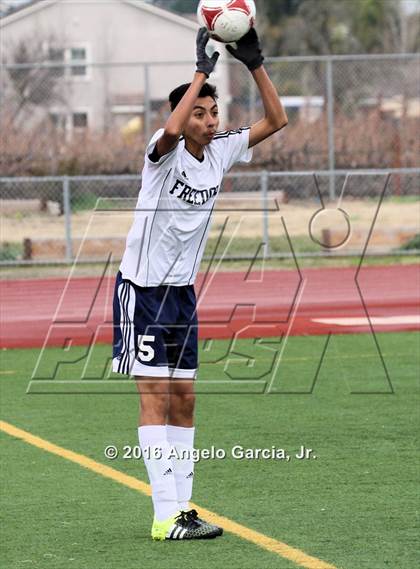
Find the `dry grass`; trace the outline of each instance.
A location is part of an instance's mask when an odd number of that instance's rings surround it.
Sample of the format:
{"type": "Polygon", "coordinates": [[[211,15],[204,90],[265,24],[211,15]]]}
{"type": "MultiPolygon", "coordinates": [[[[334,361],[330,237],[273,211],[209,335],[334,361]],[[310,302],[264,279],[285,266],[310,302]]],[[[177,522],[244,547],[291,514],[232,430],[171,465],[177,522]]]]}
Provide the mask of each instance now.
{"type": "MultiPolygon", "coordinates": [[[[24,238],[39,239],[45,238],[54,239],[64,239],[64,217],[49,216],[45,213],[24,215],[0,216],[1,230],[1,240],[8,242],[22,242],[24,238]]],[[[97,238],[114,237],[126,237],[133,219],[133,212],[95,213],[91,211],[81,211],[72,215],[72,237],[83,237],[89,225],[88,236],[97,238]]],[[[285,219],[289,233],[294,236],[307,234],[310,219],[318,208],[313,201],[292,201],[286,204],[281,204],[280,211],[270,214],[270,235],[274,236],[282,234],[281,215],[285,219]]],[[[398,229],[402,227],[419,227],[419,209],[412,203],[399,203],[388,201],[382,205],[376,225],[377,229],[398,229]]],[[[213,217],[211,236],[216,236],[228,216],[229,227],[233,229],[238,226],[238,235],[245,237],[255,237],[262,234],[262,212],[230,212],[216,211],[213,217]]],[[[347,212],[351,220],[353,228],[370,228],[377,203],[375,200],[347,200],[341,205],[347,212]]],[[[260,196],[254,194],[257,202],[260,196]]]]}

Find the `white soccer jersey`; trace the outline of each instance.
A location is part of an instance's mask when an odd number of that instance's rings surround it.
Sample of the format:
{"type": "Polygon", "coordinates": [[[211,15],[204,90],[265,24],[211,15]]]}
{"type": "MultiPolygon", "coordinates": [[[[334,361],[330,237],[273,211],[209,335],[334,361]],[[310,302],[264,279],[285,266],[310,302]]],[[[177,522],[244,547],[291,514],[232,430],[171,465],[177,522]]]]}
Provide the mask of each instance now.
{"type": "Polygon", "coordinates": [[[218,133],[204,149],[204,157],[201,162],[185,148],[185,140],[182,138],[175,149],[161,158],[156,164],[149,159],[157,141],[163,134],[163,128],[156,132],[147,147],[142,177],[142,184],[137,203],[134,221],[127,238],[126,247],[120,268],[123,277],[142,287],[152,287],[162,285],[172,285],[179,286],[193,284],[197,273],[206,243],[210,225],[211,214],[225,173],[237,162],[249,162],[253,153],[249,148],[249,128],[218,133]]]}

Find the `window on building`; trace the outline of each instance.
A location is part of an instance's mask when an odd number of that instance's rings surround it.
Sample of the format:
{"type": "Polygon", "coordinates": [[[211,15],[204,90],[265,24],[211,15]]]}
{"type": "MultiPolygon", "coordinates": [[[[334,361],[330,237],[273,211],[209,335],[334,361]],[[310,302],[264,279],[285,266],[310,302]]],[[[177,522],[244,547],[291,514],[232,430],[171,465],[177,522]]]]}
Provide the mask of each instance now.
{"type": "Polygon", "coordinates": [[[80,128],[78,129],[87,128],[88,126],[88,117],[87,113],[83,112],[76,112],[72,114],[72,122],[73,128],[80,128]]]}
{"type": "Polygon", "coordinates": [[[70,47],[66,48],[53,46],[48,46],[48,57],[49,61],[59,64],[63,64],[63,67],[54,68],[54,72],[57,76],[61,76],[79,78],[86,78],[88,75],[88,66],[83,64],[88,62],[88,47],[70,47]],[[82,63],[79,65],[64,67],[65,63],[82,63]]]}
{"type": "MultiPolygon", "coordinates": [[[[48,57],[50,61],[59,64],[64,64],[65,60],[65,49],[63,48],[50,47],[48,51],[48,57]]],[[[54,75],[58,77],[63,77],[65,69],[64,66],[58,66],[55,68],[53,68],[54,75]]]]}
{"type": "MultiPolygon", "coordinates": [[[[69,59],[71,63],[76,62],[82,62],[87,60],[87,56],[86,49],[81,47],[75,48],[70,48],[69,53],[69,59]]],[[[74,66],[70,68],[70,75],[78,77],[82,76],[82,77],[87,75],[87,67],[82,65],[80,66],[74,66]]]]}
{"type": "Polygon", "coordinates": [[[65,114],[56,112],[50,112],[49,115],[50,119],[52,123],[55,128],[64,130],[66,127],[66,118],[67,118],[65,114]]]}

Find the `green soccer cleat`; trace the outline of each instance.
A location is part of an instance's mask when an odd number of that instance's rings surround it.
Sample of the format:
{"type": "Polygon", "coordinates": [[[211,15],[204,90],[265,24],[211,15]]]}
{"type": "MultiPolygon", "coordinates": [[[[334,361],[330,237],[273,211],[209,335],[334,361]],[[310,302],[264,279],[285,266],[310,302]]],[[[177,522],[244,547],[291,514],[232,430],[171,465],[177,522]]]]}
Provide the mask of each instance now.
{"type": "MultiPolygon", "coordinates": [[[[191,511],[187,512],[182,511],[167,519],[161,522],[154,519],[151,533],[152,539],[160,541],[167,540],[200,539],[210,539],[221,535],[221,528],[208,524],[191,514],[191,511]]],[[[196,515],[198,513],[194,511],[196,515]]]]}

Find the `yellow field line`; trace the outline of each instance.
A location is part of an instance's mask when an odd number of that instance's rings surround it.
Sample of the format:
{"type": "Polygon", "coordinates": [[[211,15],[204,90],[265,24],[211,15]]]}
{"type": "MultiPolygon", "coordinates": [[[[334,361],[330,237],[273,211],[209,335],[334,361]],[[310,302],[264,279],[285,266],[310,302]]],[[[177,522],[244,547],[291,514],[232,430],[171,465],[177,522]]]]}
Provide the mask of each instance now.
{"type": "MultiPolygon", "coordinates": [[[[200,510],[200,514],[209,521],[222,527],[227,531],[260,547],[295,563],[307,569],[337,569],[336,567],[319,559],[308,555],[302,551],[265,535],[201,507],[195,504],[190,504],[193,508],[200,510]]],[[[4,421],[0,421],[0,430],[29,444],[78,464],[89,470],[149,496],[151,495],[151,490],[149,485],[135,478],[80,454],[59,446],[16,427],[4,421]]]]}

